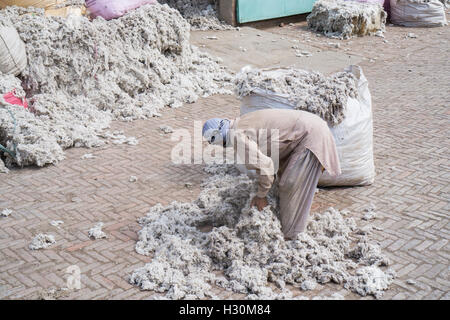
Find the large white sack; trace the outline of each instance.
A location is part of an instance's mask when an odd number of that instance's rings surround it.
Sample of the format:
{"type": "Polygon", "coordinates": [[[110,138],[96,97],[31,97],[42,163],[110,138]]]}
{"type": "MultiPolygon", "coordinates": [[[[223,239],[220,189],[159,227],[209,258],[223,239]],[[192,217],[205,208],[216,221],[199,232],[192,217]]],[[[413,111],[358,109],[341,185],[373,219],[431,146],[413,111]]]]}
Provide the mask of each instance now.
{"type": "MultiPolygon", "coordinates": [[[[348,98],[346,107],[344,120],[338,125],[330,128],[335,140],[342,173],[336,177],[331,177],[326,171],[319,180],[319,186],[356,186],[369,185],[374,182],[375,174],[375,170],[373,154],[373,123],[371,95],[368,86],[368,82],[359,66],[350,66],[345,70],[354,74],[358,80],[358,98],[348,98]]],[[[253,94],[243,97],[241,101],[241,115],[251,112],[264,109],[295,109],[295,106],[290,103],[287,95],[270,92],[255,87],[253,94]]],[[[252,176],[256,173],[248,172],[244,165],[239,165],[238,169],[252,176]]]]}
{"type": "Polygon", "coordinates": [[[4,74],[10,74],[17,75],[21,73],[25,68],[27,64],[27,59],[25,45],[15,28],[11,27],[0,27],[0,72],[4,74]]]}
{"type": "Polygon", "coordinates": [[[427,0],[426,2],[423,0],[390,0],[390,17],[392,23],[408,27],[437,27],[447,25],[447,21],[445,11],[445,6],[440,0],[427,0]]]}
{"type": "Polygon", "coordinates": [[[373,127],[372,104],[371,95],[368,86],[368,82],[359,66],[350,66],[347,72],[352,72],[358,80],[358,98],[349,98],[347,103],[344,120],[338,125],[330,129],[334,137],[339,157],[342,173],[337,177],[332,177],[325,171],[319,181],[319,186],[348,186],[369,185],[374,182],[375,174],[375,170],[373,154],[373,127]]]}

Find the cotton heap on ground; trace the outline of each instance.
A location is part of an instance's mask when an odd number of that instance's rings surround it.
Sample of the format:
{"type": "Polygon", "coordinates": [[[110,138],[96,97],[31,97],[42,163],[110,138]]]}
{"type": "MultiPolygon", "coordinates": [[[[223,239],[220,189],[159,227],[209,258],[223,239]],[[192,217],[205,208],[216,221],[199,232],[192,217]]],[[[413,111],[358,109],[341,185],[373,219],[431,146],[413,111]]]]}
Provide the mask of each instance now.
{"type": "Polygon", "coordinates": [[[188,20],[193,30],[222,30],[233,29],[233,27],[225,23],[220,21],[218,17],[218,0],[159,0],[160,3],[166,3],[170,6],[178,10],[184,18],[188,20]]]}
{"type": "Polygon", "coordinates": [[[385,27],[387,15],[382,6],[377,3],[368,3],[353,1],[329,0],[318,0],[314,5],[311,13],[307,18],[309,28],[322,33],[329,37],[345,39],[355,36],[369,35],[385,31],[385,27]]]}
{"type": "Polygon", "coordinates": [[[171,299],[193,299],[209,297],[215,298],[214,285],[236,292],[246,294],[248,299],[277,299],[292,298],[291,291],[286,289],[286,284],[291,284],[304,290],[313,289],[317,283],[335,282],[361,295],[372,295],[379,298],[392,282],[394,274],[389,268],[386,272],[379,268],[390,263],[381,253],[380,247],[369,239],[370,233],[366,225],[363,232],[357,227],[353,218],[345,217],[349,213],[331,208],[325,212],[313,215],[305,233],[299,234],[295,240],[285,242],[278,216],[278,211],[273,189],[269,197],[270,206],[261,212],[249,207],[249,203],[256,190],[255,183],[231,166],[213,166],[206,169],[213,175],[205,181],[198,199],[191,203],[174,202],[167,206],[157,205],[151,208],[149,213],[138,221],[144,227],[139,233],[139,240],[136,245],[136,251],[140,254],[152,256],[152,261],[132,273],[129,281],[143,289],[166,293],[165,297],[171,299]],[[201,232],[203,226],[214,226],[210,232],[201,232]],[[217,276],[215,271],[223,271],[224,276],[217,276]],[[271,288],[269,282],[274,283],[278,288],[271,288]]]}
{"type": "Polygon", "coordinates": [[[286,95],[290,105],[292,105],[299,110],[304,110],[316,114],[326,121],[330,126],[334,126],[342,122],[348,97],[356,97],[358,93],[356,86],[356,79],[354,75],[348,72],[339,72],[327,77],[320,73],[296,69],[262,70],[249,68],[245,67],[235,78],[235,92],[241,98],[252,94],[255,89],[261,89],[271,93],[281,94],[286,95]]]}
{"type": "Polygon", "coordinates": [[[189,40],[190,26],[177,11],[165,5],[156,4],[139,8],[118,19],[107,21],[101,18],[90,21],[85,17],[70,16],[66,19],[59,17],[45,17],[43,9],[29,9],[9,7],[0,11],[0,25],[13,25],[26,45],[28,66],[19,78],[0,73],[0,144],[17,152],[16,159],[7,158],[9,162],[14,162],[19,165],[43,165],[64,159],[63,149],[74,146],[98,147],[102,142],[97,133],[109,125],[111,119],[129,120],[154,116],[165,106],[175,107],[196,101],[199,97],[219,93],[232,93],[225,88],[233,77],[214,58],[190,45],[189,40]],[[25,97],[25,90],[31,104],[31,111],[17,106],[7,105],[1,96],[15,88],[18,96],[25,97]]]}

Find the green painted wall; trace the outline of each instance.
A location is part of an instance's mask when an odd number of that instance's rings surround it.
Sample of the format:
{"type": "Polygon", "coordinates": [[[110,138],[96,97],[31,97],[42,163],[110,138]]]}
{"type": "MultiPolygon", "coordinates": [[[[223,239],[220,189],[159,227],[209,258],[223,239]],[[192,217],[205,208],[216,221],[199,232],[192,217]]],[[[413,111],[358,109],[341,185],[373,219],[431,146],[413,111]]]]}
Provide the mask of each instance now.
{"type": "Polygon", "coordinates": [[[316,0],[237,0],[237,19],[239,23],[251,22],[293,15],[311,12],[313,4],[316,0]]]}

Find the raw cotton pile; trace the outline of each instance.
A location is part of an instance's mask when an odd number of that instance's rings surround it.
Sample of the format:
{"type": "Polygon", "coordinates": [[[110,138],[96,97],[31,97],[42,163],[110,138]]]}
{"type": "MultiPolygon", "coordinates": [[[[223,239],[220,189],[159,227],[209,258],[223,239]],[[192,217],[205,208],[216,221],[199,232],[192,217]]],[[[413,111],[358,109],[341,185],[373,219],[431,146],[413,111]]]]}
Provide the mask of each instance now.
{"type": "Polygon", "coordinates": [[[224,30],[233,29],[233,27],[223,22],[219,21],[218,14],[218,0],[159,0],[160,3],[166,3],[170,6],[178,10],[184,18],[188,20],[193,30],[224,30]]]}
{"type": "Polygon", "coordinates": [[[308,27],[319,32],[323,32],[326,36],[331,37],[345,39],[355,36],[360,36],[385,32],[385,27],[387,15],[382,6],[377,3],[367,3],[352,1],[330,0],[318,0],[314,5],[311,14],[307,16],[308,27]]]}
{"type": "Polygon", "coordinates": [[[247,68],[246,66],[235,78],[235,92],[241,98],[252,94],[256,89],[278,94],[286,95],[289,104],[295,105],[296,109],[308,111],[316,114],[326,121],[330,126],[334,126],[342,122],[348,97],[357,97],[356,79],[353,74],[346,72],[339,72],[327,77],[319,73],[296,69],[275,70],[271,71],[247,68]]]}
{"type": "Polygon", "coordinates": [[[313,215],[305,233],[299,234],[295,240],[285,242],[279,219],[274,187],[269,197],[270,206],[260,212],[248,206],[256,190],[256,184],[246,176],[238,175],[238,171],[232,167],[218,166],[208,170],[215,174],[204,182],[202,191],[197,200],[191,203],[174,202],[167,206],[157,205],[151,208],[149,213],[138,221],[144,227],[139,233],[139,240],[136,245],[136,251],[140,254],[153,256],[152,261],[131,273],[130,282],[139,286],[144,290],[153,290],[157,292],[167,292],[165,297],[169,299],[180,299],[215,298],[214,285],[236,292],[246,294],[248,299],[287,299],[292,297],[291,291],[286,289],[286,283],[304,290],[313,289],[317,283],[335,282],[354,292],[379,298],[393,280],[394,274],[391,270],[384,271],[379,267],[388,265],[389,261],[382,254],[379,246],[360,234],[353,218],[346,217],[347,211],[339,211],[331,208],[321,214],[313,215]],[[211,232],[203,232],[206,226],[213,226],[211,232]],[[272,289],[269,283],[274,283],[279,289],[272,289]],[[217,276],[215,271],[223,271],[223,276],[217,276]]]}
{"type": "Polygon", "coordinates": [[[165,5],[155,4],[139,8],[118,19],[106,21],[100,17],[91,22],[85,17],[70,16],[66,19],[59,17],[46,17],[43,10],[10,7],[0,11],[0,25],[14,26],[25,43],[28,57],[28,66],[19,78],[0,74],[0,94],[15,88],[20,97],[28,96],[31,103],[31,112],[20,107],[8,105],[0,98],[0,144],[18,152],[16,158],[7,160],[20,165],[43,165],[64,159],[63,149],[74,146],[94,147],[102,144],[102,139],[98,135],[100,131],[107,127],[112,119],[129,120],[154,116],[165,106],[176,107],[196,101],[199,97],[219,93],[232,93],[224,87],[231,82],[231,75],[210,56],[191,46],[189,42],[189,25],[177,11],[165,5]],[[26,90],[22,90],[21,82],[26,90]],[[9,111],[14,114],[14,120],[9,111]]]}

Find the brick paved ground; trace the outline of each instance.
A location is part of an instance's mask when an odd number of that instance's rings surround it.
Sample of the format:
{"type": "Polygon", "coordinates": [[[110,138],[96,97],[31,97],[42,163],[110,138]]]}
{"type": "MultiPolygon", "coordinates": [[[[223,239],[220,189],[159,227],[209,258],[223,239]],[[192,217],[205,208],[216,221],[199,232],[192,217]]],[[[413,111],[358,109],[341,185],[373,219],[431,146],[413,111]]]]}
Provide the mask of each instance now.
{"type": "MultiPolygon", "coordinates": [[[[237,116],[239,102],[233,96],[214,96],[175,110],[167,109],[160,118],[130,123],[114,123],[113,127],[139,139],[138,146],[111,146],[100,149],[72,149],[67,151],[67,159],[58,165],[39,169],[25,168],[0,177],[0,209],[11,208],[15,212],[7,218],[0,218],[0,299],[35,299],[48,289],[66,287],[66,267],[73,265],[81,267],[81,290],[60,294],[62,299],[153,299],[154,292],[143,292],[127,283],[127,277],[135,268],[143,265],[149,258],[135,254],[134,248],[139,228],[136,219],[144,215],[149,207],[159,202],[166,204],[173,200],[190,201],[196,198],[204,175],[200,166],[175,166],[168,161],[173,142],[158,130],[160,124],[192,130],[193,121],[215,116],[237,116]],[[34,234],[48,232],[56,235],[57,245],[45,250],[29,251],[28,246],[34,234]],[[87,230],[99,221],[103,221],[109,238],[95,241],[88,239],[87,230]],[[50,220],[64,220],[64,224],[58,228],[49,225],[50,220]],[[97,158],[85,160],[79,158],[86,153],[93,153],[97,158]],[[131,175],[138,176],[138,182],[128,182],[131,175]],[[184,187],[187,182],[193,184],[191,189],[184,187]]],[[[374,103],[374,126],[376,182],[370,187],[328,189],[317,194],[314,204],[315,211],[331,206],[351,209],[358,222],[363,207],[370,203],[376,204],[380,216],[374,223],[384,228],[374,235],[393,262],[398,277],[389,291],[384,295],[385,299],[450,299],[449,258],[449,241],[450,235],[449,212],[450,175],[449,140],[450,99],[449,28],[425,29],[387,28],[386,43],[379,37],[369,37],[344,41],[331,40],[316,36],[305,29],[305,22],[293,26],[267,29],[272,32],[306,41],[319,49],[328,48],[328,42],[341,43],[339,50],[368,57],[361,65],[369,81],[374,103]],[[416,285],[406,285],[406,279],[415,279],[416,285]],[[413,31],[418,38],[404,37],[413,31]]],[[[327,295],[339,292],[349,299],[361,298],[335,285],[324,285],[306,295],[327,295]]],[[[219,295],[224,298],[241,298],[223,290],[219,295]]]]}

